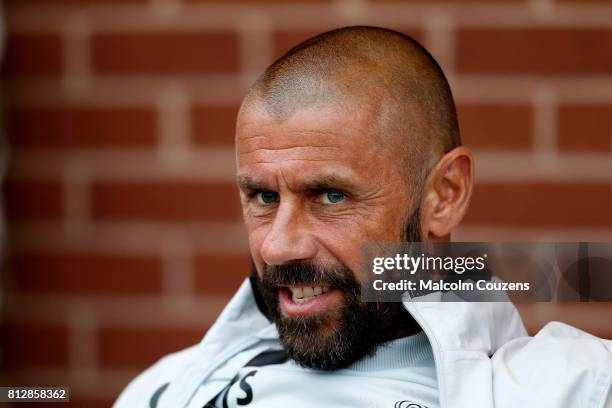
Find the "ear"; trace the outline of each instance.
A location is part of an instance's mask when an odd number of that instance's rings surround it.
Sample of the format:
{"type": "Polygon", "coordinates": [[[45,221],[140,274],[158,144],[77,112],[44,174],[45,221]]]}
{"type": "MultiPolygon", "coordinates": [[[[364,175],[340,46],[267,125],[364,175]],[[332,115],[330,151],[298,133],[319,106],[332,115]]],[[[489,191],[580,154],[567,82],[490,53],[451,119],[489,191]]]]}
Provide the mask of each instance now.
{"type": "Polygon", "coordinates": [[[468,209],[473,187],[473,173],[474,169],[472,153],[468,148],[461,146],[447,153],[440,159],[427,178],[423,192],[423,200],[421,204],[421,219],[424,236],[428,241],[433,242],[450,240],[450,233],[460,222],[468,209]]]}

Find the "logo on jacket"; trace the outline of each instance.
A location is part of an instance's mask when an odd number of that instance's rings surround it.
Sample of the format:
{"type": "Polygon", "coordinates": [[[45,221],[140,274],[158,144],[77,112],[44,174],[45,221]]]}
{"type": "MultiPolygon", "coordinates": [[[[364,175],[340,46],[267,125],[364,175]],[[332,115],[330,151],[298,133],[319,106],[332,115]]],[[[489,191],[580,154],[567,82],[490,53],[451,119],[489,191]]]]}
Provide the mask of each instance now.
{"type": "Polygon", "coordinates": [[[426,406],[415,403],[407,400],[402,400],[404,401],[398,401],[394,404],[394,408],[427,408],[426,406]]]}

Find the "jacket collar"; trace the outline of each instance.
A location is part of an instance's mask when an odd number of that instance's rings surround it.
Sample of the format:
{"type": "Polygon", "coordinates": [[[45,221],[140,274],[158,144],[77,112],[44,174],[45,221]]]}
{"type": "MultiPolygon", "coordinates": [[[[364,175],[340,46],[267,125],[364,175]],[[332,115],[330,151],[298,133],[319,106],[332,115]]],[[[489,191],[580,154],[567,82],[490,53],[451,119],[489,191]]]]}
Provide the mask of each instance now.
{"type": "MultiPolygon", "coordinates": [[[[405,294],[402,303],[419,324],[429,339],[434,355],[438,379],[440,407],[459,407],[466,401],[480,401],[485,405],[472,406],[492,406],[490,387],[465,387],[465,376],[476,375],[475,381],[491,381],[490,356],[505,343],[512,339],[527,335],[517,310],[509,300],[504,302],[476,302],[444,301],[441,292],[435,292],[417,299],[405,294]],[[476,389],[483,390],[483,395],[474,395],[476,389]]],[[[185,406],[200,386],[216,368],[237,354],[263,341],[278,339],[275,325],[266,317],[256,284],[252,279],[246,279],[199,345],[198,359],[192,362],[170,388],[166,394],[173,394],[171,401],[184,402],[173,406],[185,406]]]]}
{"type": "Polygon", "coordinates": [[[490,358],[502,345],[513,339],[528,335],[518,312],[509,299],[496,302],[466,302],[456,298],[448,299],[454,294],[436,292],[417,298],[411,298],[407,292],[403,297],[403,304],[426,334],[430,342],[434,356],[438,381],[440,407],[445,408],[471,406],[493,406],[492,393],[492,370],[490,358]]]}

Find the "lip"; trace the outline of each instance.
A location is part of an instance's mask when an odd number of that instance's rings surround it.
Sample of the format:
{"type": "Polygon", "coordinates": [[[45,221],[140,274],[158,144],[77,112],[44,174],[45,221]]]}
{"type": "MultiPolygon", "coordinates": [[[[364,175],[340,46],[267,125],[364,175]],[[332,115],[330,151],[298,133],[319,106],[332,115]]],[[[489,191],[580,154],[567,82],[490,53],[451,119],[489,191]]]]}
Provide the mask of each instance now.
{"type": "Polygon", "coordinates": [[[290,317],[294,317],[314,315],[322,312],[328,309],[341,298],[341,294],[340,290],[333,288],[326,292],[314,297],[308,301],[301,303],[297,303],[293,302],[290,289],[286,287],[282,287],[279,291],[279,301],[281,310],[284,315],[290,317]]]}

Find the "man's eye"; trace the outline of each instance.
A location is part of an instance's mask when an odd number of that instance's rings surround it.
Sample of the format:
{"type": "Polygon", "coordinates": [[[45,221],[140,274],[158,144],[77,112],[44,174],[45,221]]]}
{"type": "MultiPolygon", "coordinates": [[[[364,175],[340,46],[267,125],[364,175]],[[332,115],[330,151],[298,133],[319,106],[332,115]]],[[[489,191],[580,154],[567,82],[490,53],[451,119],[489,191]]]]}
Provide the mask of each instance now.
{"type": "Polygon", "coordinates": [[[345,197],[344,193],[331,191],[329,192],[325,192],[320,195],[321,199],[322,204],[336,204],[344,200],[346,198],[345,197]]]}
{"type": "Polygon", "coordinates": [[[278,201],[278,194],[274,192],[270,191],[261,191],[256,194],[257,201],[261,204],[266,205],[272,204],[278,201]]]}

